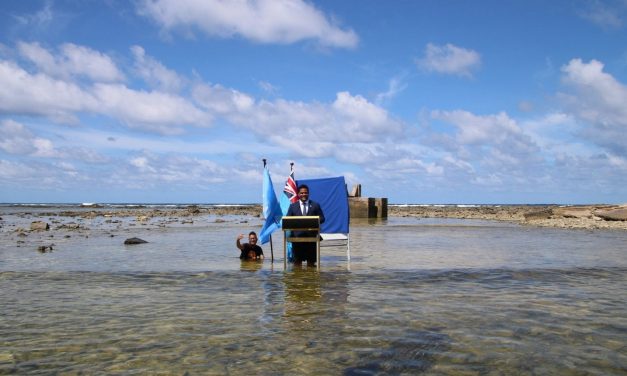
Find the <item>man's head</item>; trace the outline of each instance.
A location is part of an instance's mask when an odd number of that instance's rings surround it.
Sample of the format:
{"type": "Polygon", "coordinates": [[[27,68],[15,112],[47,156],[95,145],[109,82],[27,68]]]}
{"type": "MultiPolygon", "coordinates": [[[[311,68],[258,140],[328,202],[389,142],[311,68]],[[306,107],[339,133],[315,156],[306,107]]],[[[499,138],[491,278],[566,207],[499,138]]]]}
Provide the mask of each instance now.
{"type": "Polygon", "coordinates": [[[254,245],[257,243],[258,237],[257,239],[257,234],[253,231],[251,231],[248,236],[249,243],[253,245],[254,245]]]}
{"type": "Polygon", "coordinates": [[[299,200],[303,201],[303,202],[308,200],[309,196],[309,188],[307,185],[303,184],[299,186],[298,191],[299,200]]]}

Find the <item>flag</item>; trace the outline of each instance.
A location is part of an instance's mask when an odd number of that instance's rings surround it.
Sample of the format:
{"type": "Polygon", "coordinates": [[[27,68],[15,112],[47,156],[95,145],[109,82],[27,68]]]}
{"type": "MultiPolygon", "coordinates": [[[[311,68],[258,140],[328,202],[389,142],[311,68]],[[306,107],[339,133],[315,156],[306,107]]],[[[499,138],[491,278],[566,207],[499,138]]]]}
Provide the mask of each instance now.
{"type": "Polygon", "coordinates": [[[289,208],[290,204],[298,201],[297,187],[294,178],[294,173],[293,168],[288,177],[280,199],[280,204],[283,215],[285,215],[289,208]]]}
{"type": "MultiPolygon", "coordinates": [[[[298,201],[297,187],[294,178],[294,172],[292,168],[286,182],[283,192],[280,197],[280,204],[281,210],[283,215],[286,215],[289,208],[290,204],[298,201]]],[[[286,251],[287,257],[289,261],[293,261],[292,248],[291,242],[288,242],[286,251]]]]}
{"type": "Polygon", "coordinates": [[[265,222],[259,236],[262,245],[268,242],[272,233],[276,230],[281,227],[281,219],[283,215],[281,209],[280,205],[277,199],[268,169],[264,168],[262,193],[263,199],[263,214],[265,218],[265,222]]]}

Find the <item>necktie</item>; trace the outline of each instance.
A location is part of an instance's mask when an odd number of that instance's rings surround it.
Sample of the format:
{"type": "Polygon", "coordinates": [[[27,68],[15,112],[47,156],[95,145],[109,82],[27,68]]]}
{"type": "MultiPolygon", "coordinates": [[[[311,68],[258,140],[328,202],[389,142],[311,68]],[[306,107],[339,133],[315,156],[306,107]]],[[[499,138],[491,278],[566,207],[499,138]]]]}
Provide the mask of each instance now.
{"type": "Polygon", "coordinates": [[[303,215],[307,215],[307,203],[303,203],[302,206],[302,213],[303,215]]]}

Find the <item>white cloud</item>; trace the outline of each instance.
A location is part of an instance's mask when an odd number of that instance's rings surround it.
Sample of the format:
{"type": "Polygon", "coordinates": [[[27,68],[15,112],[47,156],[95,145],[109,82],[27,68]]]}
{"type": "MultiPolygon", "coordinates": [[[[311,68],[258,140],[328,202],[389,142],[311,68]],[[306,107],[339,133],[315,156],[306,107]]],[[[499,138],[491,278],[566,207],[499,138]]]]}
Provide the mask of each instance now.
{"type": "MultiPolygon", "coordinates": [[[[71,159],[86,163],[101,163],[110,162],[109,158],[95,151],[84,146],[77,146],[77,144],[72,144],[66,147],[55,145],[50,139],[42,137],[36,136],[31,129],[22,124],[10,119],[0,120],[0,151],[10,154],[40,158],[71,159]]],[[[88,145],[92,140],[86,140],[82,143],[78,142],[78,145],[88,145]]]]}
{"type": "MultiPolygon", "coordinates": [[[[182,132],[182,126],[189,125],[204,127],[211,124],[212,118],[207,112],[201,110],[185,98],[168,92],[135,90],[119,83],[96,82],[92,84],[80,85],[72,80],[54,76],[60,72],[71,74],[85,73],[89,79],[117,78],[115,69],[98,75],[98,61],[100,54],[80,46],[64,45],[62,54],[67,61],[61,64],[56,73],[52,67],[59,63],[59,58],[38,46],[22,44],[22,49],[30,51],[28,55],[43,72],[30,73],[14,62],[0,60],[0,112],[8,113],[46,116],[57,121],[75,123],[79,120],[77,116],[82,113],[90,113],[104,115],[119,120],[129,126],[165,134],[176,134],[182,132]],[[79,70],[73,64],[82,61],[87,65],[83,71],[79,70]],[[93,63],[90,68],[89,61],[93,63]]],[[[164,77],[168,72],[158,69],[160,65],[150,59],[153,77],[158,73],[162,74],[161,81],[165,85],[164,77]]],[[[175,85],[171,80],[166,85],[175,85]]]]}
{"type": "Polygon", "coordinates": [[[55,56],[49,51],[40,46],[38,43],[29,43],[19,42],[17,46],[21,55],[29,60],[37,66],[42,72],[54,77],[66,79],[75,76],[83,76],[95,81],[106,82],[114,82],[123,80],[124,76],[117,67],[110,57],[90,48],[69,43],[61,45],[59,54],[55,56]]]}
{"type": "Polygon", "coordinates": [[[273,102],[261,101],[244,116],[226,115],[232,122],[243,126],[278,145],[286,148],[296,155],[311,157],[327,157],[335,155],[347,155],[340,150],[356,143],[378,143],[401,137],[404,129],[402,123],[390,117],[386,111],[360,96],[353,96],[347,92],[340,92],[332,104],[294,102],[279,100],[273,102]]]}
{"type": "Polygon", "coordinates": [[[499,144],[519,139],[524,136],[516,121],[504,113],[493,115],[480,116],[467,111],[460,110],[452,111],[432,111],[432,118],[439,120],[443,120],[456,126],[459,132],[456,135],[457,143],[470,145],[475,144],[499,144]]]}
{"type": "MultiPolygon", "coordinates": [[[[390,117],[386,110],[368,101],[360,95],[354,96],[347,92],[338,92],[334,103],[307,103],[282,100],[257,102],[251,97],[243,93],[217,85],[200,84],[193,89],[193,97],[200,106],[229,120],[232,124],[246,128],[264,139],[291,151],[296,155],[311,157],[319,157],[352,154],[340,151],[349,145],[364,143],[377,143],[401,137],[404,128],[402,123],[390,117]]],[[[356,159],[363,160],[363,155],[356,159]]]]}
{"type": "Polygon", "coordinates": [[[388,83],[388,87],[387,91],[377,94],[375,104],[380,105],[384,104],[392,99],[407,88],[407,84],[403,82],[403,80],[399,77],[395,77],[390,79],[388,83]]]}
{"type": "Polygon", "coordinates": [[[567,109],[580,119],[589,124],[589,128],[583,131],[583,136],[616,154],[626,156],[627,152],[627,97],[627,86],[619,82],[611,75],[603,71],[604,65],[600,62],[595,60],[585,63],[580,59],[573,59],[566,65],[562,67],[563,77],[563,83],[572,91],[558,95],[563,101],[567,109]]]}
{"type": "Polygon", "coordinates": [[[58,156],[51,141],[46,139],[34,136],[30,130],[20,123],[7,119],[0,122],[0,150],[10,154],[21,155],[30,155],[40,157],[54,157],[58,156]]]}
{"type": "Polygon", "coordinates": [[[442,166],[440,166],[433,162],[426,162],[413,156],[405,156],[394,159],[388,158],[381,160],[375,164],[367,166],[365,169],[378,178],[387,180],[392,179],[397,179],[405,181],[410,180],[417,175],[433,177],[438,177],[444,174],[444,170],[442,166]]]}
{"type": "Polygon", "coordinates": [[[42,9],[38,11],[33,14],[22,15],[14,14],[13,17],[18,23],[25,27],[34,29],[39,30],[47,29],[50,24],[55,20],[55,14],[52,8],[51,2],[47,1],[44,5],[42,9]]]}
{"type": "Polygon", "coordinates": [[[121,120],[130,126],[165,134],[177,134],[182,132],[181,125],[209,126],[212,120],[210,115],[200,110],[184,98],[166,93],[154,91],[150,92],[133,90],[123,85],[117,84],[95,84],[93,91],[99,105],[96,111],[121,120]]]}
{"type": "Polygon", "coordinates": [[[490,187],[494,187],[501,186],[503,183],[503,179],[495,174],[487,174],[489,175],[475,177],[472,181],[475,184],[482,186],[490,187]]]}
{"type": "Polygon", "coordinates": [[[14,162],[0,159],[0,186],[14,184],[18,186],[23,182],[36,183],[41,181],[42,176],[46,175],[45,170],[37,170],[31,165],[19,162],[14,162]]]}
{"type": "Polygon", "coordinates": [[[430,43],[426,46],[425,53],[425,57],[416,61],[419,67],[429,72],[434,72],[444,74],[449,74],[468,77],[471,77],[473,72],[481,66],[481,59],[480,54],[473,50],[458,47],[450,43],[442,46],[440,46],[430,43]]]}
{"type": "Polygon", "coordinates": [[[44,74],[31,74],[14,63],[7,61],[0,61],[0,111],[10,113],[40,115],[69,120],[74,119],[74,113],[97,107],[95,99],[76,84],[55,79],[44,74]]]}
{"type": "Polygon", "coordinates": [[[339,162],[354,164],[365,165],[380,158],[381,160],[385,153],[385,151],[380,144],[352,143],[346,142],[334,151],[334,156],[339,162]]]}
{"type": "Polygon", "coordinates": [[[112,171],[112,180],[125,186],[150,187],[158,186],[165,183],[174,186],[201,186],[208,184],[226,182],[226,177],[231,176],[233,171],[209,160],[189,157],[178,154],[160,155],[145,151],[140,154],[129,159],[127,163],[122,163],[117,171],[112,171]]]}
{"type": "Polygon", "coordinates": [[[622,28],[624,21],[624,9],[627,9],[627,3],[623,2],[623,5],[612,6],[612,5],[598,1],[587,1],[587,8],[579,13],[581,17],[599,26],[604,29],[608,30],[612,29],[616,30],[622,28]]]}
{"type": "Polygon", "coordinates": [[[457,165],[461,162],[466,162],[471,165],[472,169],[465,165],[463,170],[477,174],[483,174],[482,167],[494,172],[498,172],[509,175],[518,175],[527,173],[531,171],[539,172],[544,161],[542,151],[532,136],[521,128],[516,121],[504,113],[482,116],[473,114],[467,111],[458,110],[456,111],[432,111],[431,115],[434,120],[443,121],[454,126],[456,131],[450,136],[441,136],[444,141],[438,144],[432,141],[438,137],[429,139],[431,147],[440,147],[453,153],[452,160],[458,160],[457,165]],[[451,149],[450,145],[454,145],[451,149]]]}
{"type": "Polygon", "coordinates": [[[314,40],[324,47],[354,48],[357,44],[358,38],[355,32],[349,29],[342,29],[311,4],[300,0],[262,0],[242,1],[196,0],[143,0],[139,6],[139,13],[151,18],[165,29],[170,30],[178,28],[187,29],[199,29],[211,36],[226,38],[238,36],[257,42],[288,44],[306,40],[314,40]]]}
{"type": "Polygon", "coordinates": [[[219,85],[198,84],[193,89],[192,93],[193,97],[198,104],[216,114],[223,115],[243,115],[252,109],[256,101],[248,95],[233,89],[229,89],[219,85]]]}
{"type": "Polygon", "coordinates": [[[266,81],[258,81],[258,86],[266,93],[270,95],[275,95],[279,92],[279,88],[266,81]]]}
{"type": "Polygon", "coordinates": [[[131,51],[135,59],[135,69],[138,75],[154,88],[155,88],[169,92],[177,92],[182,89],[185,80],[174,71],[167,68],[158,61],[151,57],[146,55],[145,50],[139,46],[132,46],[131,51]]]}

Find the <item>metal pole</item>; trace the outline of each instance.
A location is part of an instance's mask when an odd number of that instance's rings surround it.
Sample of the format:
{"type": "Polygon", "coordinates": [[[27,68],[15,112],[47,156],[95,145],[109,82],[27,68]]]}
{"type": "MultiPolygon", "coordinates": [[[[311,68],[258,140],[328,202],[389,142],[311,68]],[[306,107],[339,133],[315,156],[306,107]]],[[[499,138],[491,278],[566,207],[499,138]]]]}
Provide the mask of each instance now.
{"type": "Polygon", "coordinates": [[[271,262],[275,261],[274,260],[273,251],[273,246],[272,237],[270,234],[270,239],[271,255],[271,262]]]}

